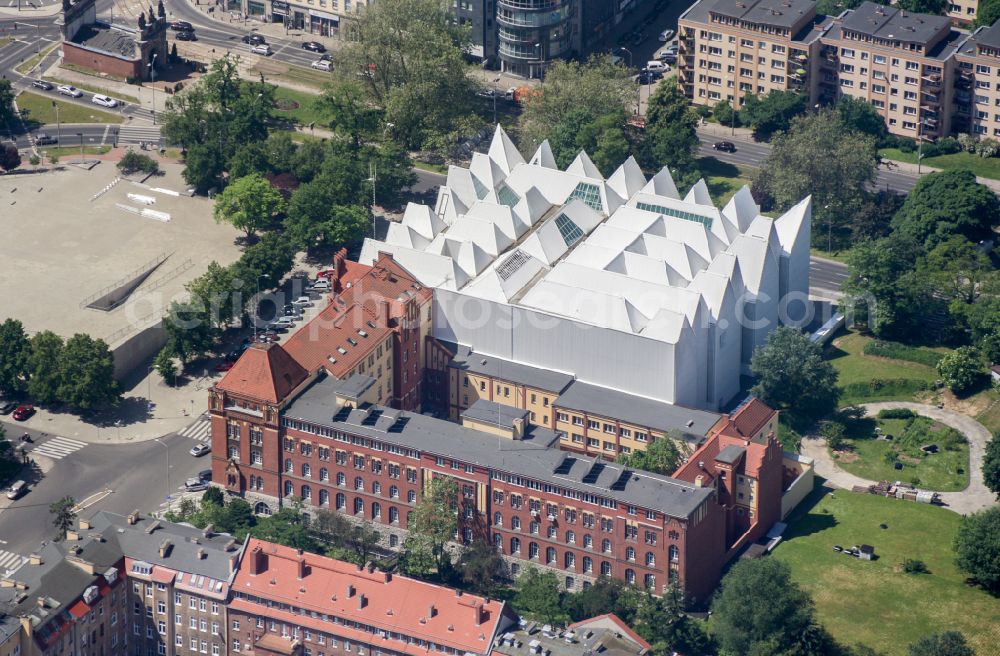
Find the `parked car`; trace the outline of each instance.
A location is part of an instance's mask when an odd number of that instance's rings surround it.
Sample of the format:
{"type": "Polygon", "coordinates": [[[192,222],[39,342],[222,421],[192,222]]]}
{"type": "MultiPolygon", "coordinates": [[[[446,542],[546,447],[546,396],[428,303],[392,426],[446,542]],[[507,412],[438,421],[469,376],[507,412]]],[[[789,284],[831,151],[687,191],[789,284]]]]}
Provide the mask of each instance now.
{"type": "Polygon", "coordinates": [[[191,31],[182,31],[178,32],[175,36],[175,40],[182,41],[196,41],[197,39],[195,33],[192,29],[191,31]]]}
{"type": "Polygon", "coordinates": [[[20,421],[26,420],[36,413],[33,405],[29,404],[23,404],[14,409],[12,415],[13,419],[20,421]]]}
{"type": "Polygon", "coordinates": [[[675,35],[675,31],[671,29],[666,29],[660,33],[659,38],[660,42],[668,42],[675,35]]]}
{"type": "Polygon", "coordinates": [[[732,153],[736,152],[736,148],[735,144],[729,141],[720,141],[714,143],[713,146],[714,149],[719,151],[732,153]]]}
{"type": "Polygon", "coordinates": [[[278,340],[279,336],[276,332],[270,331],[266,331],[264,332],[258,332],[257,337],[257,341],[260,343],[266,343],[273,342],[278,340]]]}
{"type": "Polygon", "coordinates": [[[53,89],[53,85],[46,81],[38,79],[34,79],[31,84],[32,87],[48,91],[53,89]]]}
{"type": "Polygon", "coordinates": [[[58,94],[64,95],[75,98],[83,97],[83,93],[78,89],[73,86],[69,85],[61,85],[57,87],[58,94]]]}
{"type": "Polygon", "coordinates": [[[292,301],[292,305],[304,307],[309,307],[313,305],[312,300],[307,296],[301,296],[292,301]]]}
{"type": "Polygon", "coordinates": [[[28,486],[26,482],[20,480],[13,483],[8,489],[6,493],[7,498],[11,500],[16,500],[28,492],[28,486]]]}
{"type": "Polygon", "coordinates": [[[676,63],[677,59],[677,54],[669,51],[665,51],[658,54],[658,60],[667,64],[672,64],[676,63]]]}
{"type": "Polygon", "coordinates": [[[331,61],[331,55],[328,53],[323,53],[320,57],[319,59],[323,61],[331,61]]]}
{"type": "Polygon", "coordinates": [[[185,482],[184,486],[185,490],[189,492],[200,491],[207,489],[208,486],[206,482],[199,478],[188,478],[185,482]]]}
{"type": "Polygon", "coordinates": [[[307,41],[302,44],[302,48],[309,51],[320,53],[326,52],[326,48],[321,43],[314,41],[307,41]]]}
{"type": "Polygon", "coordinates": [[[645,85],[652,84],[658,79],[655,73],[646,70],[642,70],[636,77],[636,82],[640,85],[645,85]]]}
{"type": "Polygon", "coordinates": [[[43,133],[37,133],[35,139],[36,145],[50,145],[57,144],[58,142],[57,138],[53,136],[43,133]]]}
{"type": "Polygon", "coordinates": [[[272,333],[283,333],[288,332],[291,322],[283,323],[279,323],[277,320],[267,325],[266,331],[272,333]]]}
{"type": "Polygon", "coordinates": [[[180,21],[175,21],[170,24],[171,29],[177,31],[193,31],[194,29],[193,25],[190,22],[178,20],[180,21]]]}
{"type": "Polygon", "coordinates": [[[196,457],[200,457],[205,455],[209,453],[211,449],[210,445],[206,443],[201,442],[193,446],[189,451],[190,455],[196,457]]]}
{"type": "Polygon", "coordinates": [[[310,285],[309,289],[317,291],[327,291],[331,289],[331,285],[329,279],[322,278],[315,281],[310,285]]]}
{"type": "Polygon", "coordinates": [[[91,102],[98,105],[111,108],[118,106],[118,101],[111,97],[106,95],[100,94],[93,94],[91,102]]]}
{"type": "Polygon", "coordinates": [[[327,60],[320,59],[313,62],[309,65],[313,68],[322,71],[329,72],[333,70],[333,66],[331,61],[327,60]]]}
{"type": "Polygon", "coordinates": [[[234,362],[226,361],[217,364],[213,369],[218,372],[226,372],[232,369],[235,364],[234,362]]]}
{"type": "Polygon", "coordinates": [[[647,35],[642,32],[638,31],[633,34],[631,39],[632,45],[639,45],[643,43],[647,39],[647,35]]]}
{"type": "Polygon", "coordinates": [[[661,61],[657,60],[648,60],[645,69],[651,72],[655,72],[662,73],[670,70],[670,66],[661,61]]]}
{"type": "Polygon", "coordinates": [[[246,35],[242,38],[242,42],[247,44],[254,45],[258,45],[267,44],[266,39],[262,35],[255,33],[250,34],[246,35]]]}
{"type": "Polygon", "coordinates": [[[254,45],[250,47],[250,53],[265,56],[269,56],[273,53],[269,45],[265,43],[254,45]]]}
{"type": "Polygon", "coordinates": [[[0,415],[8,415],[16,409],[18,405],[16,402],[4,400],[0,400],[0,415]]]}
{"type": "Polygon", "coordinates": [[[197,477],[204,482],[208,482],[212,481],[212,473],[211,469],[207,469],[199,472],[197,477]]]}

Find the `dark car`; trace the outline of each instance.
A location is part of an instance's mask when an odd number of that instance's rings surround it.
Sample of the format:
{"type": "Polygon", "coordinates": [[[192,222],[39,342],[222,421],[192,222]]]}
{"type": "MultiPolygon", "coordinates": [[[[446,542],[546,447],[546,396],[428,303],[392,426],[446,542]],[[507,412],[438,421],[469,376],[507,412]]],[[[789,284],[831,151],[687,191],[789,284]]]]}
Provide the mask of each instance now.
{"type": "Polygon", "coordinates": [[[643,43],[647,39],[647,35],[642,32],[635,32],[631,38],[631,43],[634,45],[639,45],[643,43]]]}
{"type": "MultiPolygon", "coordinates": [[[[655,82],[658,78],[655,72],[644,70],[640,72],[636,78],[638,84],[643,85],[651,84],[655,82]]],[[[662,73],[661,75],[658,77],[662,77],[662,73]]]]}
{"type": "Polygon", "coordinates": [[[179,31],[175,36],[175,40],[182,41],[196,41],[197,39],[194,31],[179,31]]]}
{"type": "Polygon", "coordinates": [[[265,38],[259,34],[254,33],[246,35],[242,38],[243,43],[254,45],[263,45],[267,43],[265,38]]]}
{"type": "Polygon", "coordinates": [[[32,81],[31,86],[35,88],[41,89],[47,91],[53,89],[53,85],[45,80],[36,79],[32,81]]]}
{"type": "Polygon", "coordinates": [[[323,53],[326,52],[326,48],[321,43],[313,41],[308,41],[303,43],[301,47],[306,50],[319,53],[323,53]]]}
{"type": "Polygon", "coordinates": [[[59,140],[55,137],[47,134],[42,133],[38,133],[35,138],[36,145],[50,145],[57,144],[59,140]]]}
{"type": "Polygon", "coordinates": [[[18,404],[14,402],[4,400],[0,402],[0,415],[8,415],[16,408],[18,404]]]}
{"type": "Polygon", "coordinates": [[[320,56],[319,60],[322,61],[331,61],[331,56],[329,53],[325,53],[320,56]]]}
{"type": "Polygon", "coordinates": [[[186,21],[175,21],[170,24],[171,29],[177,31],[193,31],[194,29],[193,25],[186,21]]]}
{"type": "Polygon", "coordinates": [[[20,405],[12,412],[12,418],[18,421],[24,421],[31,417],[35,412],[34,406],[30,404],[23,405],[20,405]]]}
{"type": "Polygon", "coordinates": [[[720,151],[732,153],[737,151],[735,144],[729,141],[721,141],[713,144],[713,148],[720,151]]]}

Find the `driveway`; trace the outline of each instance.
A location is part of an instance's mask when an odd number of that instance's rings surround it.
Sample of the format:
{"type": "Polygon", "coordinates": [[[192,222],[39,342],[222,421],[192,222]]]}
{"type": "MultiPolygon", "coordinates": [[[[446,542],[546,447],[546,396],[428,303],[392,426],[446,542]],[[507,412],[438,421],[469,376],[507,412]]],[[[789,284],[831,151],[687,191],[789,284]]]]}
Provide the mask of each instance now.
{"type": "MultiPolygon", "coordinates": [[[[963,414],[929,405],[911,402],[878,402],[860,405],[868,415],[876,415],[881,409],[906,408],[958,430],[968,439],[970,460],[970,482],[967,488],[958,492],[941,492],[940,497],[949,509],[964,515],[996,505],[996,497],[983,483],[982,462],[987,444],[991,437],[989,431],[977,421],[963,414]]],[[[807,436],[802,441],[800,453],[815,460],[816,474],[823,477],[831,484],[848,490],[857,485],[866,486],[874,483],[851,474],[840,468],[830,455],[825,440],[819,436],[807,436]]]]}

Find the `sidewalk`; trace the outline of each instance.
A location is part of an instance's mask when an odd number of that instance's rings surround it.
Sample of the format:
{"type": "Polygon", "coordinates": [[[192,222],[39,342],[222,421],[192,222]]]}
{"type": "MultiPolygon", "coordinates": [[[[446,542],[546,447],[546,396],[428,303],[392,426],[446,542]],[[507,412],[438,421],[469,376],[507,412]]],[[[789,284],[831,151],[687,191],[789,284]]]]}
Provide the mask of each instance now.
{"type": "MultiPolygon", "coordinates": [[[[891,162],[892,170],[905,174],[917,176],[918,165],[894,160],[882,160],[884,161],[891,162]]],[[[1000,193],[1000,180],[991,179],[977,176],[976,181],[990,188],[995,192],[1000,193]]],[[[930,173],[944,171],[942,169],[922,164],[919,168],[920,172],[919,175],[923,176],[930,173]]]]}
{"type": "Polygon", "coordinates": [[[0,17],[5,18],[20,18],[24,19],[54,16],[60,13],[62,9],[61,2],[56,2],[48,6],[34,8],[29,6],[27,0],[21,0],[21,9],[19,12],[15,3],[15,7],[0,6],[0,17]]]}

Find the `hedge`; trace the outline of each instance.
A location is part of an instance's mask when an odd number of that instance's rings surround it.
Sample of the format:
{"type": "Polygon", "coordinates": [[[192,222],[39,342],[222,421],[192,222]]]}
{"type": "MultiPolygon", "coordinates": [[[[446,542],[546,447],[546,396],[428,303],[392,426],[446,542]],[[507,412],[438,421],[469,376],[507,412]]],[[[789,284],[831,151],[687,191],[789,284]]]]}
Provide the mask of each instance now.
{"type": "Polygon", "coordinates": [[[919,391],[931,389],[931,384],[925,381],[915,379],[897,378],[895,379],[873,379],[869,381],[847,384],[843,389],[843,401],[848,399],[855,400],[861,399],[911,395],[919,391]]]}
{"type": "Polygon", "coordinates": [[[877,417],[880,419],[910,419],[919,415],[908,408],[895,408],[893,409],[884,409],[879,411],[877,417]]]}
{"type": "Polygon", "coordinates": [[[865,355],[877,356],[923,364],[930,367],[935,367],[944,354],[924,348],[912,347],[901,343],[883,340],[872,340],[865,345],[863,351],[865,355]]]}

